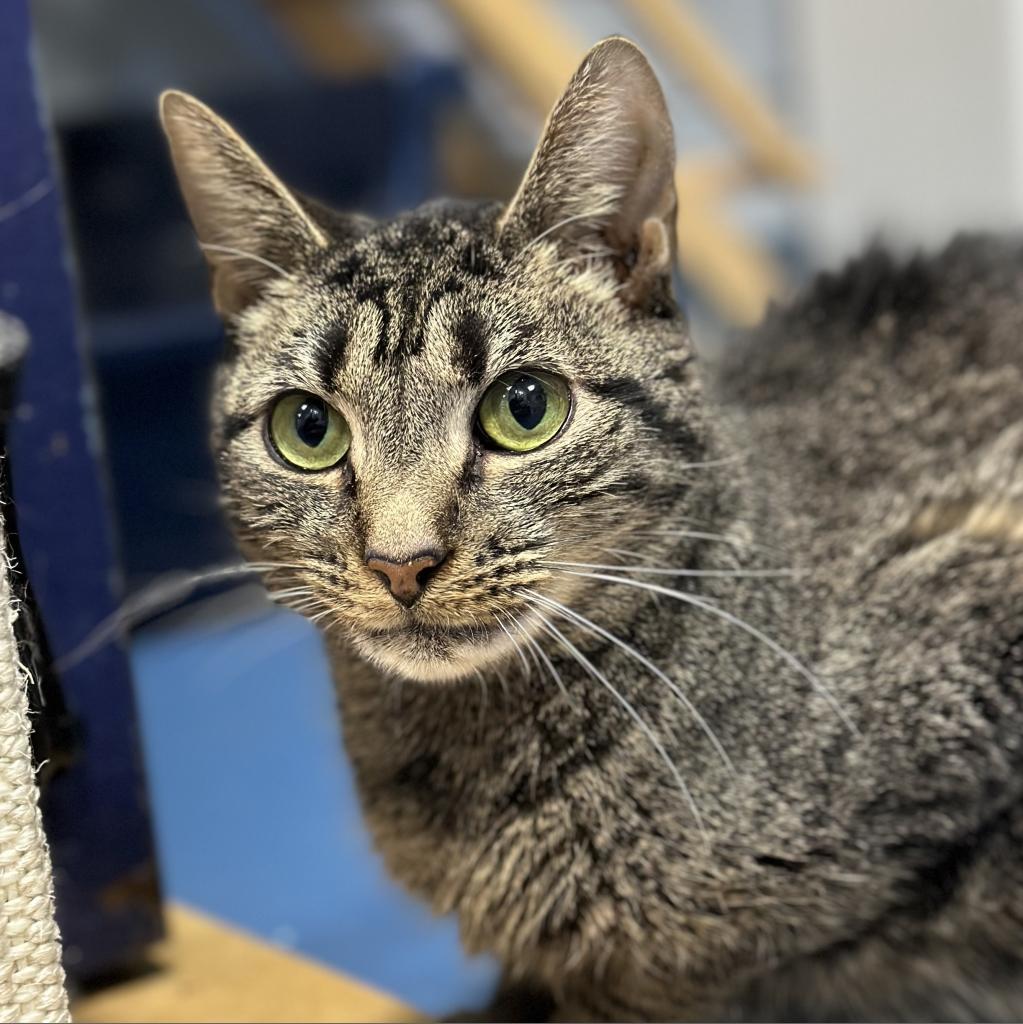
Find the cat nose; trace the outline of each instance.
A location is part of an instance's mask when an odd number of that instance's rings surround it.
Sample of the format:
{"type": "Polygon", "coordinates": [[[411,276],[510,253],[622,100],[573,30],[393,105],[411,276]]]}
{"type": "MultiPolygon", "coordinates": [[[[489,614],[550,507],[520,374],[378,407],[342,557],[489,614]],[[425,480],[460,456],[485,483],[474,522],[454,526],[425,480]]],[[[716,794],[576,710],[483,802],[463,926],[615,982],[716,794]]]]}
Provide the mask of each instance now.
{"type": "Polygon", "coordinates": [[[424,551],[406,560],[397,561],[367,552],[365,565],[378,576],[396,600],[407,607],[411,606],[420,596],[432,577],[448,556],[446,552],[424,551]]]}

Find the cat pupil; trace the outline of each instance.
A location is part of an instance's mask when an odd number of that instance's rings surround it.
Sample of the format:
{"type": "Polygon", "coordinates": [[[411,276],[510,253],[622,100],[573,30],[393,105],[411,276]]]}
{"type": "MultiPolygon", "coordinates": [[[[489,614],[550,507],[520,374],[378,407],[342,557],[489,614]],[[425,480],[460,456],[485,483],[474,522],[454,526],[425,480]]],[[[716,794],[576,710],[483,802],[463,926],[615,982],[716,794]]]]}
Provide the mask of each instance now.
{"type": "Polygon", "coordinates": [[[526,430],[535,429],[543,419],[547,408],[547,399],[546,392],[540,381],[528,376],[520,376],[509,389],[508,396],[509,408],[516,421],[526,430]]]}
{"type": "Polygon", "coordinates": [[[327,432],[328,424],[328,415],[326,409],[322,403],[312,400],[307,400],[301,404],[296,412],[295,426],[297,435],[303,443],[310,447],[315,447],[319,445],[327,432]]]}

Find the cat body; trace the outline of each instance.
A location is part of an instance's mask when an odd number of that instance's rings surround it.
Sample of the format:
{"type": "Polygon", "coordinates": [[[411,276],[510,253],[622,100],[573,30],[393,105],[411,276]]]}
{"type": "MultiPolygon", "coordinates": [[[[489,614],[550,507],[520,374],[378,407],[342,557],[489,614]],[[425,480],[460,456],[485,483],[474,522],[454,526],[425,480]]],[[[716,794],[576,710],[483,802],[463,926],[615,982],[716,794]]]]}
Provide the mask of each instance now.
{"type": "Polygon", "coordinates": [[[641,54],[617,38],[592,50],[551,118],[520,192],[507,206],[434,204],[384,224],[333,214],[287,191],[230,129],[194,100],[172,94],[163,113],[186,199],[214,269],[214,295],[233,344],[214,391],[214,440],[227,506],[244,551],[323,623],[367,826],[391,874],[440,913],[456,913],[467,950],[496,955],[510,982],[547,993],[559,1019],[1015,1019],[1023,1014],[1023,772],[1023,422],[1017,402],[1023,383],[1023,252],[1006,242],[964,239],[935,259],[899,267],[875,252],[769,319],[718,367],[701,367],[670,291],[674,149],[661,94],[641,54]],[[495,446],[484,412],[492,388],[547,374],[572,392],[557,432],[532,449],[495,446]],[[274,434],[278,403],[296,392],[345,429],[338,460],[299,473],[274,434]]]}
{"type": "MultiPolygon", "coordinates": [[[[1023,301],[1021,250],[980,241],[962,243],[933,263],[902,270],[875,256],[848,269],[848,284],[880,297],[870,317],[811,295],[796,313],[777,315],[723,377],[714,420],[728,424],[728,440],[706,436],[699,452],[710,465],[653,484],[680,495],[677,509],[665,500],[654,523],[705,523],[730,540],[656,542],[634,521],[614,541],[651,554],[651,564],[724,572],[797,570],[793,578],[641,576],[729,610],[796,655],[829,690],[831,699],[766,643],[703,608],[593,580],[594,593],[560,600],[623,639],[664,671],[710,723],[734,770],[681,702],[627,652],[600,637],[572,638],[593,667],[650,723],[685,776],[699,822],[649,739],[617,698],[555,642],[546,645],[568,697],[533,663],[531,680],[517,661],[468,691],[389,684],[339,642],[333,649],[347,748],[355,765],[367,821],[391,872],[440,911],[457,913],[468,949],[495,953],[522,980],[550,987],[569,1019],[893,1019],[1014,1019],[1020,1012],[1021,889],[1020,728],[1023,711],[1023,559],[1020,547],[1023,428],[1014,398],[1023,382],[1017,351],[1023,301]],[[900,311],[898,289],[923,291],[900,311]]],[[[665,418],[676,413],[664,383],[665,418]]]]}

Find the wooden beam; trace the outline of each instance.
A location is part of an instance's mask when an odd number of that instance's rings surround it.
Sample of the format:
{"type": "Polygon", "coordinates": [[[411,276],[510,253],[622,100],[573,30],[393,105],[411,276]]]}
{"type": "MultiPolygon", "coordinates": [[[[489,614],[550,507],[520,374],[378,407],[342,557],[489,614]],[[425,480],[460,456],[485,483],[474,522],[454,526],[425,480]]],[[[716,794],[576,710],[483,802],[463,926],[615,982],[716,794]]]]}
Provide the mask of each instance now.
{"type": "Polygon", "coordinates": [[[71,1013],[76,1024],[127,1024],[137,1022],[195,1024],[210,1021],[264,1024],[299,1021],[321,1024],[352,1021],[379,1022],[415,1022],[423,1018],[397,1000],[304,957],[276,947],[179,904],[168,909],[169,938],[157,954],[157,970],[74,1000],[71,1013]]]}
{"type": "Polygon", "coordinates": [[[685,276],[732,322],[739,325],[753,325],[762,316],[768,299],[781,293],[784,286],[783,279],[771,258],[729,222],[722,206],[724,194],[742,171],[736,168],[731,176],[722,166],[684,160],[678,164],[675,178],[679,209],[677,225],[680,268],[685,276]]]}
{"type": "Polygon", "coordinates": [[[813,161],[784,128],[684,0],[626,0],[639,20],[644,23],[659,48],[671,57],[677,69],[690,80],[698,92],[731,128],[757,167],[767,176],[800,186],[810,183],[815,175],[813,161]]]}
{"type": "Polygon", "coordinates": [[[351,76],[378,71],[387,65],[387,56],[383,46],[365,33],[344,5],[332,0],[264,0],[269,11],[279,22],[301,52],[310,68],[319,73],[337,77],[351,76]]]}
{"type": "Polygon", "coordinates": [[[581,50],[567,32],[564,23],[552,10],[552,5],[538,0],[445,0],[446,6],[456,17],[471,40],[544,118],[557,100],[581,59],[581,50]]]}
{"type": "MultiPolygon", "coordinates": [[[[734,160],[700,161],[683,160],[679,165],[675,180],[679,195],[680,264],[683,272],[728,320],[741,323],[754,322],[761,314],[769,297],[780,289],[782,275],[768,254],[729,223],[722,205],[726,192],[745,180],[734,160]]],[[[545,117],[562,92],[581,59],[581,49],[549,4],[536,0],[445,0],[446,6],[459,21],[467,35],[492,64],[505,75],[541,116],[545,117]]]]}

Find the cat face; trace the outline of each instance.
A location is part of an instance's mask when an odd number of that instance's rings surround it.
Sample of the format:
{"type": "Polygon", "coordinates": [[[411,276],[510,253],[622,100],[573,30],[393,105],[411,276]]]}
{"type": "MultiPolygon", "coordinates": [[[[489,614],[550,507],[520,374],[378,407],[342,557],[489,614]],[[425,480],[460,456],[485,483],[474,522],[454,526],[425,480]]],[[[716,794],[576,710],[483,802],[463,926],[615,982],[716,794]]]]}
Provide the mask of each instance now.
{"type": "Polygon", "coordinates": [[[244,553],[265,566],[271,590],[348,640],[363,656],[400,675],[421,680],[458,679],[511,656],[533,628],[524,594],[537,587],[575,597],[580,589],[559,563],[605,561],[621,537],[658,517],[657,493],[670,493],[671,464],[690,437],[683,420],[692,398],[685,331],[669,291],[674,209],[673,145],[660,90],[641,54],[624,40],[609,40],[590,53],[556,108],[522,186],[510,206],[433,204],[384,224],[330,213],[290,193],[223,122],[196,101],[175,93],[164,97],[163,114],[183,191],[213,270],[214,295],[233,342],[214,389],[214,444],[227,507],[244,553]]]}

